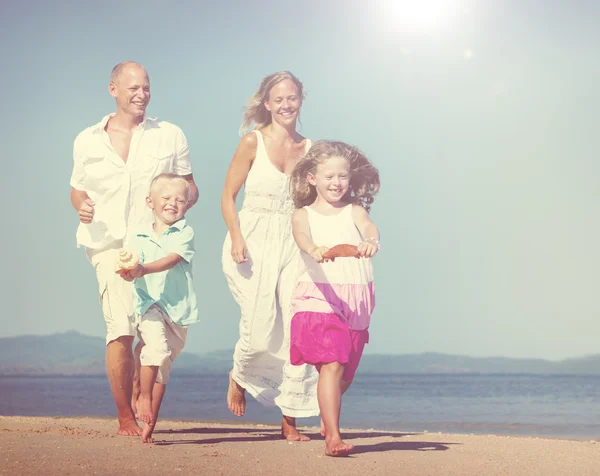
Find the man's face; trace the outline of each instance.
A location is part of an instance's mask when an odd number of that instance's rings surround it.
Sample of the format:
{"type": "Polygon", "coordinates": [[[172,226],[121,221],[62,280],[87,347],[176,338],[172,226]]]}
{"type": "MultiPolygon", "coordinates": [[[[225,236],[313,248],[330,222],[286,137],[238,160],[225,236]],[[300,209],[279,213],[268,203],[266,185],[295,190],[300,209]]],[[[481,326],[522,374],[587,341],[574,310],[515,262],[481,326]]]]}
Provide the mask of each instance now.
{"type": "Polygon", "coordinates": [[[129,115],[136,117],[143,116],[146,108],[150,101],[150,86],[148,76],[144,68],[138,65],[127,65],[116,79],[109,84],[109,91],[112,96],[116,98],[117,104],[117,108],[129,115]]]}

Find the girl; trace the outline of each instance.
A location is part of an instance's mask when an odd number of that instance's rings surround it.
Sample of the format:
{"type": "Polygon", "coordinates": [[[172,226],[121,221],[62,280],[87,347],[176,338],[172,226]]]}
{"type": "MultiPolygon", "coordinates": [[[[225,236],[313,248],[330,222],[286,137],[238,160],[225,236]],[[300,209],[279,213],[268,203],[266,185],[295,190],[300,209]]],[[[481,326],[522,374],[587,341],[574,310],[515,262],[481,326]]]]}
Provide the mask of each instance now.
{"type": "Polygon", "coordinates": [[[295,313],[291,325],[290,357],[292,365],[313,364],[319,372],[317,396],[322,418],[321,432],[325,435],[325,455],[340,456],[350,453],[354,446],[343,442],[340,435],[339,422],[342,395],[351,384],[365,345],[369,339],[368,327],[375,302],[371,258],[379,250],[379,231],[369,217],[368,211],[380,184],[378,171],[358,149],[340,142],[320,141],[315,143],[293,171],[291,180],[292,196],[297,209],[292,216],[293,235],[300,250],[305,269],[300,277],[292,298],[295,313]],[[356,245],[358,258],[328,259],[327,250],[338,244],[356,245]]]}
{"type": "Polygon", "coordinates": [[[283,71],[265,77],[258,90],[249,100],[240,133],[246,133],[242,138],[229,167],[222,196],[222,212],[229,231],[224,244],[222,258],[223,268],[232,294],[241,307],[240,337],[235,348],[227,396],[228,408],[237,416],[243,415],[246,407],[245,392],[249,393],[264,405],[277,405],[282,411],[282,436],[289,440],[304,441],[309,439],[297,431],[295,418],[319,415],[316,395],[317,373],[311,366],[295,367],[289,363],[289,325],[291,318],[290,298],[295,282],[295,267],[298,251],[291,234],[291,216],[294,210],[289,187],[289,175],[299,160],[310,149],[310,141],[295,131],[304,95],[302,83],[291,72],[283,71]],[[243,184],[244,188],[243,206],[238,215],[234,201],[243,184]]]}

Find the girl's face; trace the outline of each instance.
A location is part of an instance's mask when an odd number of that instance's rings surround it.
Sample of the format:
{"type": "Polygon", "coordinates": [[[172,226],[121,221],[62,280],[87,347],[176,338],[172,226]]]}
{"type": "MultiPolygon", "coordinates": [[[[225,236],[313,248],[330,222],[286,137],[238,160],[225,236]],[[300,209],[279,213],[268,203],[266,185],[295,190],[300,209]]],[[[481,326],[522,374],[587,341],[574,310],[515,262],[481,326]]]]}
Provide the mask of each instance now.
{"type": "Polygon", "coordinates": [[[315,173],[308,173],[307,178],[308,182],[315,187],[319,197],[330,203],[335,203],[340,201],[348,191],[350,179],[350,165],[346,158],[338,156],[334,156],[325,160],[325,162],[318,165],[315,173]]]}
{"type": "Polygon", "coordinates": [[[298,117],[301,107],[302,101],[298,94],[297,88],[293,81],[289,79],[282,80],[270,89],[268,100],[264,103],[265,107],[271,114],[273,123],[274,121],[284,126],[294,125],[298,117]]]}

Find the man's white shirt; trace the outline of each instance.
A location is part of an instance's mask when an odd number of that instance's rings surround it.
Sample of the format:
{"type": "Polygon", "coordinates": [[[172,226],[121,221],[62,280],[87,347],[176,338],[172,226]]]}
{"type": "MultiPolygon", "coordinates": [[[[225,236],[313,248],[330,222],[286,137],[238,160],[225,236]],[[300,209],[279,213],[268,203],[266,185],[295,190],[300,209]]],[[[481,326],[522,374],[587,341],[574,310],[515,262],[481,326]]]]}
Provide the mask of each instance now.
{"type": "Polygon", "coordinates": [[[120,157],[112,145],[105,127],[112,114],[103,118],[99,123],[84,130],[76,138],[74,144],[74,165],[70,184],[74,189],[86,192],[95,205],[95,211],[92,223],[88,224],[80,223],[77,232],[77,247],[82,246],[92,250],[100,250],[122,240],[126,245],[136,232],[149,226],[152,222],[152,214],[146,203],[150,182],[156,176],[165,172],[187,175],[192,173],[187,141],[181,129],[170,123],[147,117],[135,130],[132,137],[128,157],[126,162],[120,157]]]}

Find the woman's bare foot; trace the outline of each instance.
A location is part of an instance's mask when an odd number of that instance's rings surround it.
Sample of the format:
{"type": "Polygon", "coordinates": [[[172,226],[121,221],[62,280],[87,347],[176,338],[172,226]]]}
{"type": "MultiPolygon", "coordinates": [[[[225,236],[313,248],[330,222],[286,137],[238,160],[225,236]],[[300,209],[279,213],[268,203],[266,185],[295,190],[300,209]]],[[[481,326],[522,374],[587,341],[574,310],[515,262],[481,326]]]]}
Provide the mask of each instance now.
{"type": "Polygon", "coordinates": [[[227,395],[227,399],[228,407],[231,412],[237,416],[243,416],[245,412],[246,403],[245,394],[245,389],[238,384],[238,383],[234,381],[230,373],[229,375],[230,379],[227,395]]]}
{"type": "Polygon", "coordinates": [[[141,438],[142,443],[154,443],[152,436],[153,431],[155,426],[155,422],[150,424],[146,424],[146,425],[142,433],[141,438]]]}
{"type": "Polygon", "coordinates": [[[349,454],[354,449],[354,445],[345,443],[339,438],[334,438],[326,439],[325,448],[325,455],[334,457],[345,456],[349,454]]]}
{"type": "Polygon", "coordinates": [[[303,434],[298,431],[295,425],[295,418],[283,416],[282,421],[282,429],[281,433],[282,437],[288,441],[310,441],[310,438],[303,434]]]}
{"type": "Polygon", "coordinates": [[[117,434],[121,436],[140,436],[142,433],[142,429],[138,425],[133,415],[131,418],[123,419],[119,419],[119,428],[117,434]]]}
{"type": "Polygon", "coordinates": [[[320,426],[320,432],[321,436],[325,437],[326,436],[326,432],[325,425],[322,418],[321,417],[320,426]]]}
{"type": "Polygon", "coordinates": [[[153,423],[152,400],[142,395],[140,395],[137,401],[138,418],[142,421],[149,425],[149,424],[153,423]]]}

